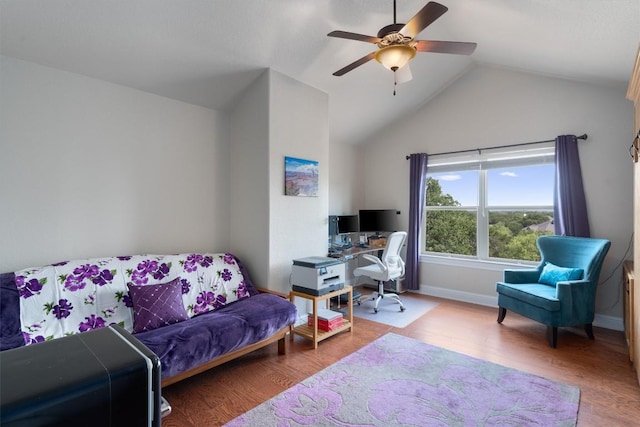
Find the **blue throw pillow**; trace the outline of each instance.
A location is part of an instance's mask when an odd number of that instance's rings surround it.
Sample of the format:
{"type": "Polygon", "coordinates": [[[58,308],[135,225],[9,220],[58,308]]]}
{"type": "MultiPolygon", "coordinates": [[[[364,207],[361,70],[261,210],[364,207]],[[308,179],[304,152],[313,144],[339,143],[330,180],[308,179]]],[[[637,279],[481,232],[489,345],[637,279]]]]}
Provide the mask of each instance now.
{"type": "Polygon", "coordinates": [[[560,267],[547,262],[544,266],[539,279],[539,283],[555,286],[557,282],[563,281],[578,280],[582,278],[583,273],[583,269],[575,268],[570,268],[560,267]]]}

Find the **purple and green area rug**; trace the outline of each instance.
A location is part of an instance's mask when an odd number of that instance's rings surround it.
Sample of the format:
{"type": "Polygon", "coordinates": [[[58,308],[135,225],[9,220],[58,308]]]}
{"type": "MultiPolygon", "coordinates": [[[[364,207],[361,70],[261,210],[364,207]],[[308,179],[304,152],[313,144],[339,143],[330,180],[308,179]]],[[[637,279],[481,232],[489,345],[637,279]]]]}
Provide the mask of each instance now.
{"type": "Polygon", "coordinates": [[[290,427],[295,426],[388,426],[392,425],[425,426],[576,426],[580,392],[578,388],[450,351],[392,333],[389,333],[228,423],[225,427],[262,426],[290,427]]]}

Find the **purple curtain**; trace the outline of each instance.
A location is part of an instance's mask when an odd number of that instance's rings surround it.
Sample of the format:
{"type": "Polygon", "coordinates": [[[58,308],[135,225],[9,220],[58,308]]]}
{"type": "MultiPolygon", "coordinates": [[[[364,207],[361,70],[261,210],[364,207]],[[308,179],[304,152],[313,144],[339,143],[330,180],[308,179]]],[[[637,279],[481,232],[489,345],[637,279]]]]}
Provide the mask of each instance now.
{"type": "Polygon", "coordinates": [[[410,183],[409,187],[410,191],[409,198],[409,222],[407,242],[406,259],[405,288],[411,290],[418,290],[420,283],[419,277],[420,235],[420,229],[424,211],[426,184],[427,161],[428,157],[425,153],[410,154],[410,183]]]}
{"type": "Polygon", "coordinates": [[[555,234],[580,237],[590,237],[590,231],[586,205],[586,200],[583,186],[578,149],[578,141],[575,135],[563,135],[556,138],[555,149],[555,164],[554,211],[554,220],[555,234]]]}

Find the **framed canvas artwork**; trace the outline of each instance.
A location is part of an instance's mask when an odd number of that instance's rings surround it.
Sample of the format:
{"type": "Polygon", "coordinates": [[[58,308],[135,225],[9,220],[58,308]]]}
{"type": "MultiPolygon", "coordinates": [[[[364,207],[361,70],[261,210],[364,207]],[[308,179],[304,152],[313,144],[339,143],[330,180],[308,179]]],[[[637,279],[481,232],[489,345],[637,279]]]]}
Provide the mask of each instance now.
{"type": "Polygon", "coordinates": [[[316,161],[290,157],[285,157],[285,195],[295,196],[318,197],[318,162],[316,161]]]}

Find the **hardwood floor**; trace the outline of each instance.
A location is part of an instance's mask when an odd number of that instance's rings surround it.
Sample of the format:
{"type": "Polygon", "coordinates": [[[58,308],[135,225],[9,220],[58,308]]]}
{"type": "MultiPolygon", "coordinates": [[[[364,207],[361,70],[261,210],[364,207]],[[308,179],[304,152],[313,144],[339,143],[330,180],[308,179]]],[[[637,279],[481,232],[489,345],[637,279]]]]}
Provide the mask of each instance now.
{"type": "Polygon", "coordinates": [[[582,390],[577,426],[640,426],[640,389],[630,362],[623,332],[594,328],[595,340],[587,339],[584,330],[560,328],[558,335],[558,347],[554,349],[547,344],[545,327],[509,311],[503,324],[496,323],[498,309],[422,296],[416,296],[439,302],[438,306],[405,328],[396,328],[359,318],[354,318],[354,333],[343,333],[321,342],[315,351],[309,340],[296,336],[294,342],[287,341],[287,355],[278,356],[276,344],[163,389],[163,394],[173,408],[172,414],[163,420],[163,427],[202,426],[219,426],[229,421],[388,332],[392,332],[485,360],[577,386],[582,390]]]}

